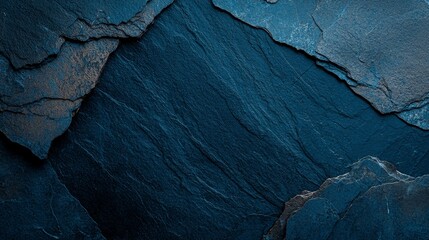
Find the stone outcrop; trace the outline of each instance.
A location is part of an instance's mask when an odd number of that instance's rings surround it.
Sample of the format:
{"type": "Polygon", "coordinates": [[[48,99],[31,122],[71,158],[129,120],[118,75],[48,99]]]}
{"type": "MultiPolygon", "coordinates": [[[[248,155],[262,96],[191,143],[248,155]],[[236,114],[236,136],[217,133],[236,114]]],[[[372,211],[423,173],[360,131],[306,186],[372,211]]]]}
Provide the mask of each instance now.
{"type": "Polygon", "coordinates": [[[352,165],[350,172],[334,178],[327,179],[318,190],[313,192],[305,191],[285,203],[284,211],[274,225],[263,238],[264,240],[323,239],[426,239],[429,232],[429,174],[416,178],[398,172],[392,164],[373,157],[366,157],[352,165]]]}
{"type": "Polygon", "coordinates": [[[423,0],[401,1],[394,0],[388,1],[381,0],[373,1],[369,0],[361,1],[346,0],[336,1],[327,0],[295,1],[279,1],[273,5],[262,1],[234,0],[212,0],[216,6],[230,13],[237,18],[253,26],[266,30],[274,40],[288,45],[303,51],[317,59],[319,64],[342,79],[346,81],[353,91],[366,99],[382,114],[392,113],[396,114],[405,121],[423,129],[429,130],[429,63],[425,59],[429,59],[429,53],[426,49],[429,42],[427,36],[429,32],[429,4],[423,0]]]}
{"type": "Polygon", "coordinates": [[[0,2],[0,22],[1,26],[0,43],[0,71],[0,130],[11,140],[28,148],[40,158],[46,158],[52,141],[61,134],[69,127],[72,117],[79,108],[83,99],[95,86],[109,56],[117,47],[119,38],[140,37],[145,31],[148,26],[161,11],[170,4],[172,0],[101,1],[24,1],[6,0],[0,2]]]}

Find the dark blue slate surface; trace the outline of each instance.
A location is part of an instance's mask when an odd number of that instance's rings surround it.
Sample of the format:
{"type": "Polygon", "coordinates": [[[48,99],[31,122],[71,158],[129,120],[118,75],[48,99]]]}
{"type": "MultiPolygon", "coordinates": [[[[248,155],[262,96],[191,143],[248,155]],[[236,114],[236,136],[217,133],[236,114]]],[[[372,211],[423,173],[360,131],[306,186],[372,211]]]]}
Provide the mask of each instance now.
{"type": "Polygon", "coordinates": [[[1,24],[0,43],[0,130],[11,140],[28,148],[41,159],[46,158],[53,139],[62,134],[69,126],[74,114],[79,108],[82,100],[95,86],[109,54],[115,50],[119,42],[116,38],[138,37],[142,35],[160,12],[174,0],[152,0],[146,4],[146,0],[135,0],[122,2],[108,1],[88,1],[84,3],[73,1],[12,1],[6,0],[0,2],[0,20],[1,24]],[[52,44],[49,39],[57,43],[52,44]]]}
{"type": "Polygon", "coordinates": [[[58,0],[54,1],[48,0],[29,1],[27,0],[2,0],[0,3],[0,24],[2,30],[0,33],[0,53],[8,58],[15,68],[20,68],[40,63],[44,61],[50,56],[56,55],[67,38],[76,38],[77,32],[70,32],[75,24],[84,22],[93,27],[101,27],[98,25],[116,25],[128,21],[145,7],[147,0],[129,0],[125,1],[107,0],[78,1],[58,0]]]}
{"type": "Polygon", "coordinates": [[[9,64],[6,58],[0,57],[0,130],[11,140],[29,149],[37,156],[42,159],[46,158],[50,148],[52,140],[62,134],[69,126],[74,115],[78,110],[83,99],[95,86],[103,68],[111,52],[115,50],[119,42],[111,39],[96,40],[84,44],[76,43],[66,43],[57,57],[47,64],[42,64],[39,68],[15,70],[9,64]]]}
{"type": "Polygon", "coordinates": [[[196,239],[258,239],[272,225],[286,200],[305,189],[316,189],[328,176],[336,176],[344,172],[347,165],[366,155],[372,155],[392,161],[405,173],[419,175],[428,172],[429,133],[409,126],[393,116],[381,116],[363,100],[352,93],[344,83],[317,67],[313,60],[287,47],[274,44],[267,34],[234,20],[227,14],[214,9],[209,0],[179,1],[162,14],[150,31],[139,42],[129,42],[120,47],[106,67],[99,86],[83,106],[71,128],[54,146],[50,160],[63,182],[88,210],[108,239],[169,239],[173,238],[196,239]]]}
{"type": "Polygon", "coordinates": [[[66,240],[100,240],[105,239],[102,235],[97,225],[89,216],[87,212],[58,179],[56,174],[49,163],[43,164],[26,150],[6,140],[5,136],[0,134],[0,239],[26,240],[30,239],[35,240],[57,239],[66,240]]]}
{"type": "Polygon", "coordinates": [[[338,222],[333,230],[330,239],[338,239],[342,238],[353,239],[414,239],[423,240],[428,238],[429,232],[429,175],[425,175],[413,181],[407,182],[398,182],[377,186],[372,188],[361,197],[357,199],[343,217],[342,221],[338,222]]]}
{"type": "Polygon", "coordinates": [[[265,29],[274,40],[304,51],[320,60],[319,64],[346,81],[354,92],[368,100],[377,110],[384,114],[393,113],[408,123],[429,131],[429,82],[426,78],[429,74],[429,67],[428,62],[424,60],[429,58],[428,52],[424,50],[429,43],[427,36],[429,27],[429,3],[424,0],[411,0],[407,1],[395,0],[388,1],[382,0],[337,0],[279,1],[273,5],[263,1],[235,0],[211,0],[218,7],[229,12],[237,18],[253,26],[265,29]]]}
{"type": "Polygon", "coordinates": [[[352,165],[352,169],[346,174],[326,180],[317,191],[303,193],[294,197],[286,203],[282,214],[264,238],[265,240],[300,239],[315,239],[319,240],[330,239],[427,239],[429,231],[429,174],[416,178],[398,172],[392,164],[373,157],[367,157],[352,165]]]}

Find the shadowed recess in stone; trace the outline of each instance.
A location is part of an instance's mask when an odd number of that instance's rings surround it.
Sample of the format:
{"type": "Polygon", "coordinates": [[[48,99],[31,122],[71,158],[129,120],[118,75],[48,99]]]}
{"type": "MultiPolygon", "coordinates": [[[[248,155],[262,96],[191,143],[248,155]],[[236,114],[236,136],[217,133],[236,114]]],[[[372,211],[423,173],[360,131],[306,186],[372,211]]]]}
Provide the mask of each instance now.
{"type": "Polygon", "coordinates": [[[429,6],[426,1],[420,0],[403,1],[399,0],[366,0],[362,1],[344,0],[334,1],[330,0],[292,1],[282,1],[272,4],[262,1],[240,0],[212,0],[216,6],[230,13],[237,18],[255,27],[263,28],[278,42],[284,43],[303,51],[319,59],[319,64],[346,81],[353,91],[366,99],[379,111],[384,114],[395,113],[405,121],[423,129],[429,130],[429,60],[429,51],[426,50],[429,43],[429,6]]]}
{"type": "Polygon", "coordinates": [[[132,1],[119,2],[115,1],[89,1],[85,3],[80,3],[73,1],[11,1],[7,0],[0,3],[0,24],[4,24],[0,36],[0,50],[6,57],[0,56],[0,130],[10,139],[28,148],[40,158],[46,158],[52,140],[63,133],[68,127],[74,114],[78,109],[85,95],[89,93],[95,86],[104,65],[110,53],[116,49],[119,41],[114,38],[140,37],[147,27],[164,8],[171,4],[173,0],[132,1]],[[17,69],[24,66],[30,67],[17,69]]]}
{"type": "Polygon", "coordinates": [[[416,178],[398,172],[392,164],[373,157],[366,157],[352,165],[350,172],[340,176],[326,180],[317,191],[311,192],[305,191],[286,202],[283,212],[279,218],[263,239],[268,240],[321,239],[379,239],[383,240],[398,239],[426,239],[429,233],[429,174],[416,178]]]}
{"type": "Polygon", "coordinates": [[[61,180],[88,211],[108,239],[259,239],[272,226],[283,206],[284,201],[300,193],[303,189],[316,190],[323,181],[346,171],[346,166],[367,155],[388,159],[406,174],[421,175],[429,172],[429,132],[411,127],[394,116],[382,116],[340,81],[316,65],[314,60],[284,45],[275,44],[266,33],[235,20],[229,14],[216,10],[209,0],[179,0],[164,12],[141,40],[121,45],[108,61],[97,86],[84,103],[69,129],[53,146],[49,159],[61,180]]]}
{"type": "Polygon", "coordinates": [[[26,151],[7,141],[4,136],[0,134],[0,224],[1,222],[0,235],[1,239],[28,240],[62,239],[101,240],[105,239],[102,235],[96,224],[89,216],[87,212],[60,182],[50,164],[36,165],[37,162],[31,154],[26,154],[26,151]]]}

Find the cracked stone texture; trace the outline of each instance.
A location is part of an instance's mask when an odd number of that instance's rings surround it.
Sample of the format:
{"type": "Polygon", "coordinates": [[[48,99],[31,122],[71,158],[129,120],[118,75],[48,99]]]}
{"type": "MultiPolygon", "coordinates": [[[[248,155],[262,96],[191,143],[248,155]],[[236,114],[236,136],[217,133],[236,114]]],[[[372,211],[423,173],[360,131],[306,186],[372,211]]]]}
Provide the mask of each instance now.
{"type": "Polygon", "coordinates": [[[62,134],[69,126],[72,118],[82,102],[82,98],[90,92],[95,86],[102,69],[111,52],[115,50],[118,44],[118,40],[102,39],[104,40],[92,41],[84,44],[70,43],[65,44],[60,54],[49,63],[34,69],[13,70],[5,58],[0,59],[0,69],[6,69],[1,73],[0,102],[0,130],[10,139],[30,149],[37,157],[46,158],[52,140],[62,134]]]}
{"type": "Polygon", "coordinates": [[[429,133],[409,126],[394,116],[382,116],[348,88],[346,84],[317,66],[313,60],[287,46],[275,44],[264,32],[245,25],[213,7],[209,0],[179,0],[163,13],[141,40],[121,45],[105,66],[99,84],[83,104],[70,128],[53,146],[49,159],[61,180],[88,211],[108,239],[257,239],[269,230],[283,208],[284,201],[300,193],[303,189],[316,190],[324,180],[345,172],[346,166],[369,154],[389,160],[406,174],[421,175],[428,173],[429,159],[429,133]]]}
{"type": "Polygon", "coordinates": [[[384,114],[395,113],[405,121],[423,129],[429,130],[429,62],[429,53],[426,49],[429,42],[429,4],[422,0],[403,1],[397,0],[367,0],[361,1],[343,0],[279,1],[273,5],[263,1],[235,0],[212,0],[216,6],[230,13],[237,18],[253,26],[264,29],[277,41],[304,51],[320,60],[319,64],[347,82],[354,92],[365,98],[379,111],[384,114]]]}
{"type": "Polygon", "coordinates": [[[13,1],[5,0],[0,3],[0,21],[2,28],[0,39],[0,51],[5,57],[0,56],[0,130],[11,140],[28,148],[40,158],[46,158],[52,141],[67,129],[73,116],[78,109],[84,97],[95,87],[102,69],[110,54],[116,49],[119,41],[113,38],[140,37],[147,27],[164,8],[171,4],[173,0],[131,1],[122,2],[112,1],[92,1],[84,3],[73,1],[13,1]]]}
{"type": "Polygon", "coordinates": [[[90,38],[139,36],[145,30],[148,22],[166,6],[170,4],[173,0],[135,0],[119,1],[113,0],[75,1],[61,0],[57,1],[47,0],[32,1],[22,0],[3,0],[0,4],[0,22],[2,30],[0,36],[0,52],[7,57],[15,68],[19,68],[40,63],[50,56],[58,53],[66,39],[74,39],[85,41],[90,38]]]}
{"type": "Polygon", "coordinates": [[[36,240],[55,239],[71,240],[74,239],[91,240],[95,239],[100,240],[105,239],[102,235],[97,225],[90,217],[87,212],[58,179],[56,174],[49,163],[41,165],[36,164],[37,159],[26,151],[7,141],[3,135],[0,135],[0,211],[1,221],[0,235],[1,239],[6,239],[23,240],[32,239],[36,240]]]}
{"type": "Polygon", "coordinates": [[[311,192],[306,191],[286,202],[284,211],[271,229],[262,239],[268,240],[299,239],[396,239],[427,239],[429,231],[429,174],[416,178],[398,172],[392,164],[373,157],[366,157],[354,164],[350,172],[334,178],[327,179],[317,191],[311,192]]]}

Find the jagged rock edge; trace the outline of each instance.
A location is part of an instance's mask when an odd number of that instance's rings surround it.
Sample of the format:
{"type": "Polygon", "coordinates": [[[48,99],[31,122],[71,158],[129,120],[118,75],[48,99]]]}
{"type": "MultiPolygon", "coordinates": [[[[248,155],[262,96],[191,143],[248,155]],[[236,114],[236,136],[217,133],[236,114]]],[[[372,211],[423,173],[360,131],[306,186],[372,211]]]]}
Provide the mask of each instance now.
{"type": "MultiPolygon", "coordinates": [[[[119,36],[112,37],[108,36],[92,37],[88,38],[84,41],[77,38],[63,36],[59,36],[64,40],[60,47],[58,52],[54,54],[47,57],[40,62],[34,64],[26,65],[20,68],[15,68],[8,57],[1,53],[0,54],[3,57],[8,60],[9,64],[14,71],[18,71],[22,69],[36,69],[48,64],[56,58],[62,50],[66,43],[71,43],[84,44],[91,41],[95,41],[105,39],[110,39],[119,41],[115,49],[109,53],[106,61],[101,68],[95,83],[94,88],[90,89],[86,94],[75,99],[63,99],[59,98],[54,100],[62,100],[74,102],[81,101],[81,102],[77,104],[77,108],[71,109],[70,114],[71,112],[73,118],[78,111],[82,103],[96,86],[98,84],[100,77],[109,58],[119,45],[121,40],[125,40],[129,38],[139,38],[143,36],[145,32],[147,32],[152,24],[153,24],[157,16],[173,4],[174,0],[165,0],[169,3],[163,7],[151,17],[144,30],[140,28],[140,34],[133,36],[129,36],[127,35],[123,37],[119,36]]],[[[123,22],[117,25],[111,24],[99,24],[92,27],[96,28],[100,26],[104,27],[107,26],[116,26],[114,27],[117,31],[124,32],[121,30],[116,28],[122,25],[132,24],[135,25],[132,20],[142,19],[139,15],[144,13],[149,5],[155,1],[149,0],[143,9],[135,14],[132,18],[125,22],[123,22]]],[[[31,151],[35,155],[40,159],[46,159],[48,156],[48,152],[45,154],[38,154],[28,147],[23,145],[9,137],[5,132],[2,132],[9,140],[23,146],[31,151]]],[[[19,107],[30,106],[44,100],[49,100],[50,98],[43,97],[27,104],[12,106],[15,107],[19,107]]],[[[67,130],[69,126],[66,128],[51,141],[49,148],[50,149],[53,141],[60,136],[64,134],[67,130]]],[[[12,112],[10,113],[17,114],[24,114],[26,113],[12,112]]],[[[11,111],[5,110],[0,112],[9,112],[11,111]]],[[[76,22],[80,20],[77,18],[76,22]]],[[[4,105],[9,106],[8,103],[4,105]]],[[[44,116],[48,118],[48,116],[44,116]]]]}
{"type": "MultiPolygon", "coordinates": [[[[277,44],[287,46],[292,48],[314,60],[316,63],[318,65],[327,72],[331,74],[336,78],[341,81],[347,82],[351,81],[355,83],[357,82],[354,79],[347,77],[347,70],[335,63],[330,61],[324,56],[317,52],[318,57],[312,55],[306,52],[302,49],[288,44],[277,40],[273,37],[272,33],[267,29],[263,27],[254,25],[243,20],[239,18],[230,12],[217,5],[212,1],[213,7],[220,11],[224,12],[228,14],[235,19],[243,23],[256,29],[262,30],[268,34],[273,41],[277,44]],[[335,71],[341,71],[345,78],[341,78],[340,76],[335,73],[335,71]],[[330,65],[336,67],[331,70],[325,66],[330,65]]],[[[376,112],[382,115],[394,115],[404,122],[408,125],[425,131],[429,131],[429,130],[421,126],[413,124],[405,120],[401,115],[413,110],[420,108],[408,106],[408,108],[402,112],[393,112],[385,113],[379,110],[367,99],[359,94],[355,92],[353,86],[347,84],[350,89],[358,96],[362,99],[366,101],[376,112]]],[[[421,108],[429,105],[428,94],[423,100],[414,102],[413,104],[421,104],[421,108]]]]}

